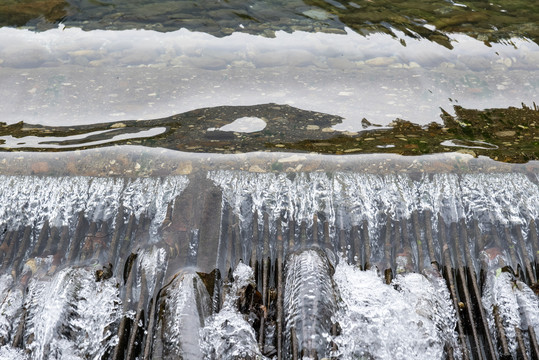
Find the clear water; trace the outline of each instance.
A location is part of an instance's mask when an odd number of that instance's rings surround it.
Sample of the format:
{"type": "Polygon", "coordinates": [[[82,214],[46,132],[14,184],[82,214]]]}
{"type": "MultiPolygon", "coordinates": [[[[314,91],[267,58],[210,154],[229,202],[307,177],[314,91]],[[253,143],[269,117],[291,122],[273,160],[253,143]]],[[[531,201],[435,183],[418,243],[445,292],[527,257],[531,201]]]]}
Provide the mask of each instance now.
{"type": "Polygon", "coordinates": [[[132,213],[138,218],[143,214],[152,218],[152,236],[157,237],[157,229],[162,223],[165,218],[168,205],[187,187],[188,181],[186,177],[148,178],[138,178],[130,179],[124,178],[64,177],[4,176],[0,175],[0,197],[2,205],[0,205],[0,218],[4,228],[13,229],[28,225],[41,227],[46,218],[52,226],[69,226],[74,227],[79,213],[83,212],[86,218],[92,221],[107,221],[114,218],[120,206],[124,207],[128,213],[132,213]]]}
{"type": "MultiPolygon", "coordinates": [[[[270,239],[271,258],[284,258],[283,321],[285,360],[291,357],[294,335],[302,358],[324,357],[391,359],[444,359],[446,347],[456,348],[455,358],[460,359],[456,337],[456,313],[445,281],[429,261],[440,261],[443,247],[441,231],[461,220],[470,228],[476,220],[485,239],[470,233],[468,246],[483,257],[472,260],[475,270],[484,269],[482,301],[490,332],[497,338],[493,308],[498,308],[511,353],[517,355],[517,330],[532,327],[539,333],[538,299],[530,287],[501,268],[527,259],[533,262],[530,221],[539,219],[538,163],[511,168],[470,158],[479,154],[506,161],[537,159],[536,101],[539,97],[539,7],[527,0],[482,2],[361,0],[223,1],[77,0],[7,1],[0,5],[0,150],[21,153],[0,155],[0,237],[2,241],[0,285],[0,359],[99,359],[112,357],[118,343],[128,342],[148,351],[149,356],[206,359],[265,358],[253,312],[273,310],[260,304],[250,312],[237,306],[247,291],[261,291],[261,268],[238,262],[239,258],[262,261],[264,235],[270,239]],[[386,155],[348,159],[290,154],[274,157],[266,154],[192,157],[178,151],[204,151],[213,145],[221,152],[241,152],[238,144],[261,135],[305,144],[301,151],[317,151],[311,140],[336,140],[334,153],[361,152],[360,141],[338,151],[340,139],[361,134],[363,143],[380,140],[374,130],[397,128],[401,119],[425,127],[432,122],[446,125],[448,113],[455,123],[435,145],[447,151],[462,150],[470,155],[453,158],[421,158],[399,162],[386,155]],[[385,237],[398,240],[400,231],[413,231],[412,216],[433,224],[433,258],[410,258],[412,266],[425,271],[410,272],[404,255],[387,265],[385,237]],[[101,248],[88,259],[77,253],[75,234],[79,213],[102,232],[115,223],[120,209],[125,209],[115,258],[104,260],[102,239],[114,233],[87,235],[84,243],[101,248]],[[350,237],[353,227],[369,245],[371,271],[350,265],[353,248],[341,245],[341,236],[350,237]],[[42,228],[53,239],[66,230],[65,247],[54,254],[35,248],[42,228]],[[183,195],[189,197],[188,205],[206,218],[201,222],[168,217],[183,195]],[[182,260],[206,257],[223,272],[207,287],[208,277],[182,260]],[[303,228],[322,239],[327,224],[328,238],[322,250],[309,239],[285,246],[281,235],[301,240],[303,228]],[[202,245],[215,217],[218,221],[218,254],[210,254],[202,245]],[[217,202],[209,207],[197,183],[214,184],[217,202]],[[231,255],[232,274],[219,267],[225,250],[231,255]],[[388,285],[379,273],[390,266],[397,274],[388,285]],[[517,254],[518,261],[511,260],[519,234],[527,244],[517,254]],[[529,117],[498,116],[518,106],[529,117]],[[136,320],[128,340],[121,336],[122,325],[136,320]],[[130,214],[136,219],[133,243],[126,229],[130,214]],[[498,249],[494,237],[504,235],[505,225],[512,232],[498,249]],[[73,150],[110,145],[109,152],[73,150]],[[151,151],[134,146],[142,141],[157,148],[151,151]],[[115,273],[103,276],[109,260],[115,273]],[[509,156],[513,145],[522,158],[509,156]],[[272,107],[280,109],[278,116],[268,116],[272,107]],[[155,329],[148,329],[152,309],[155,329]],[[68,263],[68,251],[78,254],[68,263]],[[477,134],[468,136],[472,122],[477,134]],[[123,142],[119,153],[111,146],[123,142]],[[256,228],[260,239],[251,240],[256,228]]],[[[400,154],[399,142],[417,150],[425,146],[413,131],[404,129],[401,137],[382,138],[375,150],[379,153],[392,148],[400,154]]],[[[425,229],[420,229],[414,253],[426,237],[425,229]]],[[[265,342],[275,338],[276,326],[270,325],[265,342]]],[[[274,289],[278,276],[272,267],[269,283],[274,289]]]]}

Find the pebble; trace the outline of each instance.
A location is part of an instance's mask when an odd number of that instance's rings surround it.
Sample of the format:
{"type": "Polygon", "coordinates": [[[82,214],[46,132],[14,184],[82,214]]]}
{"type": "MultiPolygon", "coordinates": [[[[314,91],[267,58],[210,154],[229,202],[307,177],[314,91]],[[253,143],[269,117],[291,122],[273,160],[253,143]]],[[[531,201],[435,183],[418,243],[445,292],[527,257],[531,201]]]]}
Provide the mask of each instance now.
{"type": "Polygon", "coordinates": [[[190,161],[185,161],[181,162],[175,172],[175,174],[182,175],[186,175],[190,174],[193,170],[192,162],[190,161]]]}
{"type": "Polygon", "coordinates": [[[511,130],[506,130],[508,131],[501,131],[494,133],[495,136],[500,137],[512,137],[516,135],[516,132],[511,130]]]}
{"type": "Polygon", "coordinates": [[[303,12],[302,14],[312,19],[319,20],[326,20],[330,18],[331,14],[321,9],[311,9],[303,12]]]}
{"type": "Polygon", "coordinates": [[[261,166],[256,165],[254,165],[249,168],[249,172],[262,173],[267,172],[263,169],[259,167],[261,166]]]}
{"type": "Polygon", "coordinates": [[[288,163],[300,161],[305,161],[307,157],[298,155],[293,155],[285,158],[281,158],[277,160],[280,163],[288,163]]]}

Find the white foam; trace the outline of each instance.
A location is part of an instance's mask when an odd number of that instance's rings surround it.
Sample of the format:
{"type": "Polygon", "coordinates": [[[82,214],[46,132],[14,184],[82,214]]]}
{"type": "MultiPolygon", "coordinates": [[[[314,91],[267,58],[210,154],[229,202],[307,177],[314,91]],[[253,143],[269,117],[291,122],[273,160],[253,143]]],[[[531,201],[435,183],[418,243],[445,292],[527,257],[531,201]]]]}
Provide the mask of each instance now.
{"type": "Polygon", "coordinates": [[[445,343],[453,344],[455,338],[454,331],[456,322],[455,311],[451,305],[448,292],[443,282],[414,273],[397,276],[392,285],[385,285],[375,270],[363,271],[342,261],[337,266],[334,279],[340,295],[339,310],[333,319],[340,324],[341,334],[333,339],[338,346],[337,354],[344,359],[359,358],[363,357],[379,359],[443,359],[445,343]]]}
{"type": "Polygon", "coordinates": [[[137,219],[143,213],[152,218],[151,229],[151,234],[157,237],[157,230],[165,218],[168,204],[173,201],[186,187],[188,183],[187,177],[181,176],[162,178],[138,178],[133,180],[125,178],[60,177],[14,176],[0,176],[0,223],[5,223],[9,229],[17,229],[22,226],[31,225],[40,227],[46,219],[54,226],[69,225],[73,226],[79,212],[83,211],[88,219],[95,220],[107,220],[113,218],[122,204],[127,212],[136,214],[137,219]]]}
{"type": "Polygon", "coordinates": [[[96,282],[94,270],[82,268],[67,268],[60,271],[50,279],[31,279],[25,303],[28,313],[24,336],[26,340],[27,348],[31,350],[31,359],[38,360],[51,358],[64,359],[77,359],[82,358],[98,360],[118,342],[114,324],[118,321],[120,314],[119,306],[120,302],[118,286],[113,279],[96,282]]]}

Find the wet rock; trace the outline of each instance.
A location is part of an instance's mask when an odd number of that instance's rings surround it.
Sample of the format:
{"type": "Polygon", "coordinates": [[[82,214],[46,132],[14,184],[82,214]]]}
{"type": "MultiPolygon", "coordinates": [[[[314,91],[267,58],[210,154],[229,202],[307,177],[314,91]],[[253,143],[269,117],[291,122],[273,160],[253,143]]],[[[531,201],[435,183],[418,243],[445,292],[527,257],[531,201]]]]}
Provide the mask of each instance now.
{"type": "Polygon", "coordinates": [[[286,352],[290,355],[297,353],[301,358],[306,357],[322,358],[330,354],[330,341],[322,334],[331,334],[333,325],[332,318],[337,309],[336,299],[331,276],[333,272],[333,268],[326,254],[321,249],[310,249],[297,254],[291,254],[287,259],[285,273],[285,281],[284,302],[285,316],[284,347],[286,352]]]}
{"type": "Polygon", "coordinates": [[[516,132],[512,130],[506,130],[504,131],[499,131],[494,134],[495,135],[499,137],[512,137],[516,135],[516,132]]]}
{"type": "Polygon", "coordinates": [[[190,161],[183,161],[177,166],[179,167],[175,170],[175,174],[182,175],[186,175],[190,174],[193,170],[192,162],[190,161]]]}
{"type": "Polygon", "coordinates": [[[211,298],[201,278],[195,273],[177,274],[174,279],[160,292],[158,322],[156,332],[156,337],[153,354],[154,358],[165,358],[202,359],[203,355],[199,345],[199,330],[205,326],[206,318],[211,314],[211,298]]]}
{"type": "Polygon", "coordinates": [[[22,26],[31,20],[43,16],[48,21],[52,23],[60,20],[67,15],[67,10],[69,3],[64,0],[27,0],[25,1],[11,1],[3,2],[0,6],[0,25],[22,26]]]}

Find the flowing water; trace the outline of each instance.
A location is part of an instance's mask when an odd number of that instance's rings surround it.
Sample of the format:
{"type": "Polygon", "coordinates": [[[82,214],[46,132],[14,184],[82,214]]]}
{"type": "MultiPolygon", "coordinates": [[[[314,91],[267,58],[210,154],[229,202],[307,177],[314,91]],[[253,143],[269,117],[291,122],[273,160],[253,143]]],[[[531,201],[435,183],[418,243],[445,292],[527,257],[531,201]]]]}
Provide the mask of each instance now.
{"type": "Polygon", "coordinates": [[[535,291],[539,181],[535,170],[491,173],[445,172],[358,173],[349,171],[256,173],[236,170],[210,170],[180,176],[134,178],[3,176],[2,181],[2,313],[0,325],[3,357],[26,359],[177,358],[236,359],[277,358],[408,359],[508,357],[533,353],[539,324],[535,291]]]}
{"type": "Polygon", "coordinates": [[[51,0],[7,0],[0,4],[0,351],[0,360],[299,359],[539,359],[539,162],[539,7],[532,1],[474,1],[303,0],[279,1],[51,0]]]}

